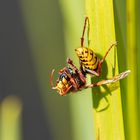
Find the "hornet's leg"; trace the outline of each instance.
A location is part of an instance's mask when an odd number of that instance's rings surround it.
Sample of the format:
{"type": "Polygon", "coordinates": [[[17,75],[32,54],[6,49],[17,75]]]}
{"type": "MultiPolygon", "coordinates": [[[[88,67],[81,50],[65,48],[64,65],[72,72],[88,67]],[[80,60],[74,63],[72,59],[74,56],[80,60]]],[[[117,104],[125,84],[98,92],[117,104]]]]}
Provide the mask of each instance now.
{"type": "Polygon", "coordinates": [[[81,47],[85,46],[84,45],[84,36],[86,28],[87,22],[88,24],[88,28],[87,32],[88,44],[89,46],[89,27],[90,29],[89,22],[89,18],[87,17],[86,16],[85,21],[83,31],[81,39],[81,47]]]}
{"type": "Polygon", "coordinates": [[[72,60],[69,58],[68,57],[67,62],[67,63],[73,68],[75,72],[79,74],[80,78],[84,84],[85,82],[86,84],[86,79],[84,75],[83,75],[81,71],[79,71],[75,65],[74,65],[72,60]]]}
{"type": "Polygon", "coordinates": [[[128,70],[126,71],[125,71],[121,73],[120,74],[115,76],[112,78],[107,80],[103,80],[93,84],[85,86],[85,88],[91,88],[103,85],[108,84],[114,83],[126,77],[127,75],[128,77],[128,74],[132,71],[128,70]]]}
{"type": "Polygon", "coordinates": [[[109,52],[112,48],[112,47],[117,45],[117,42],[116,42],[112,44],[107,51],[102,59],[102,61],[101,59],[98,65],[98,70],[97,72],[100,76],[102,65],[102,64],[105,60],[105,59],[109,52]]]}

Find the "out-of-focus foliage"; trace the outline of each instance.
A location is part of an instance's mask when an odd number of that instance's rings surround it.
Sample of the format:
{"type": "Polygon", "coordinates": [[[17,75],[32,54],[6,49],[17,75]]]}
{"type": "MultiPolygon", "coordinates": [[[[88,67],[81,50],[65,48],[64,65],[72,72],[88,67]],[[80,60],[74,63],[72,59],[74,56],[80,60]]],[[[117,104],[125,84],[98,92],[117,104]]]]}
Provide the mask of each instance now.
{"type": "Polygon", "coordinates": [[[6,97],[1,104],[0,109],[1,109],[0,124],[1,124],[0,131],[1,129],[0,135],[1,133],[0,138],[2,140],[22,140],[21,133],[22,133],[21,126],[21,115],[22,107],[21,102],[18,98],[13,96],[8,96],[10,97],[6,97]]]}

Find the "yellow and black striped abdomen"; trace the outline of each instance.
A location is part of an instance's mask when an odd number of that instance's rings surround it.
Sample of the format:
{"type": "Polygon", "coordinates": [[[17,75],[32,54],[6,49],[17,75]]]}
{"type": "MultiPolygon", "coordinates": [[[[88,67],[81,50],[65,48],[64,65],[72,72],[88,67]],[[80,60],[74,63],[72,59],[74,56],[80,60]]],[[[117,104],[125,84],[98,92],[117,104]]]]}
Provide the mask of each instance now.
{"type": "Polygon", "coordinates": [[[95,53],[89,48],[83,47],[79,47],[81,48],[75,49],[75,50],[83,66],[87,69],[93,70],[97,69],[99,61],[99,59],[95,53]]]}

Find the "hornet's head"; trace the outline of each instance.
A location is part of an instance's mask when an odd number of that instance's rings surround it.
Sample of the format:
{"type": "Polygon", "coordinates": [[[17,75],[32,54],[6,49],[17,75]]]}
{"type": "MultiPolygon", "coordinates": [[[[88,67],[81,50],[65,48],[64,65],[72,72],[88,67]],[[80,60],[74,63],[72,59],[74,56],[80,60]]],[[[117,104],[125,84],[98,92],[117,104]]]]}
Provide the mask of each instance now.
{"type": "Polygon", "coordinates": [[[52,70],[51,79],[51,83],[52,89],[58,90],[57,91],[61,96],[65,95],[69,92],[72,87],[72,86],[71,82],[70,82],[66,72],[65,70],[67,70],[67,68],[62,68],[64,69],[60,70],[60,74],[58,79],[57,80],[56,86],[53,85],[52,79],[54,71],[55,70],[52,70]]]}

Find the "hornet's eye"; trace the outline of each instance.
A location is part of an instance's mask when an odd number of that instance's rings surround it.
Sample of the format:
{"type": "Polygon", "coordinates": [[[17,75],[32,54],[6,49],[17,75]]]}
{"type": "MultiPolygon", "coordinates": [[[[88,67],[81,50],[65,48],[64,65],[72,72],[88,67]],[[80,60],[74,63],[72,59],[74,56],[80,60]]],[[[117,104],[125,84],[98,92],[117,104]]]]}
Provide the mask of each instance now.
{"type": "Polygon", "coordinates": [[[64,73],[63,72],[60,76],[61,81],[64,77],[66,80],[67,76],[65,73],[64,73]]]}
{"type": "Polygon", "coordinates": [[[73,74],[73,71],[69,66],[68,70],[71,75],[73,74]]]}

